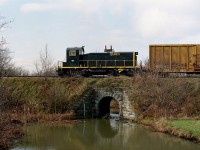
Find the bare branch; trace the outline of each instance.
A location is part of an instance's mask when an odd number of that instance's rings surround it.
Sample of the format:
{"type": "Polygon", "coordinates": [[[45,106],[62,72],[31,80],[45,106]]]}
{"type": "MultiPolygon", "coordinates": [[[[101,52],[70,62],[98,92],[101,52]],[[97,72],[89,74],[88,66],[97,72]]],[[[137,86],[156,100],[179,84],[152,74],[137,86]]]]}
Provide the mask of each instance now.
{"type": "Polygon", "coordinates": [[[38,60],[35,64],[36,72],[37,70],[37,75],[41,76],[45,76],[45,80],[47,77],[48,76],[54,76],[55,74],[55,69],[53,65],[53,61],[48,51],[48,46],[46,43],[44,50],[40,52],[39,57],[39,62],[38,60]]]}
{"type": "MultiPolygon", "coordinates": [[[[2,37],[0,40],[0,77],[2,77],[6,75],[7,70],[11,68],[12,67],[11,60],[10,52],[8,48],[6,47],[6,43],[7,44],[5,39],[2,37]]],[[[1,33],[2,29],[6,27],[9,23],[9,22],[3,20],[2,22],[1,20],[5,18],[1,17],[0,16],[0,31],[1,33]]]]}

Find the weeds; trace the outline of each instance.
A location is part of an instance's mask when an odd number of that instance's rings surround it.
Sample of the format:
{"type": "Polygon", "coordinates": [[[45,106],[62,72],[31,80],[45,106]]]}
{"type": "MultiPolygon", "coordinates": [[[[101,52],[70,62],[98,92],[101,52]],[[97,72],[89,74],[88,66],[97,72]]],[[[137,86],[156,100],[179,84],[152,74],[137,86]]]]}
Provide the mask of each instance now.
{"type": "Polygon", "coordinates": [[[22,126],[23,124],[22,122],[18,120],[12,119],[10,114],[1,112],[0,119],[0,136],[1,134],[0,143],[0,149],[7,149],[11,146],[13,141],[16,139],[20,138],[23,134],[22,126]]]}
{"type": "Polygon", "coordinates": [[[200,105],[198,97],[199,95],[199,87],[196,85],[200,83],[199,79],[193,80],[189,79],[173,78],[157,78],[152,76],[144,77],[138,76],[134,78],[132,87],[129,91],[129,96],[133,102],[134,103],[132,103],[137,112],[141,115],[145,117],[164,117],[169,118],[191,116],[198,116],[200,111],[200,105]]]}

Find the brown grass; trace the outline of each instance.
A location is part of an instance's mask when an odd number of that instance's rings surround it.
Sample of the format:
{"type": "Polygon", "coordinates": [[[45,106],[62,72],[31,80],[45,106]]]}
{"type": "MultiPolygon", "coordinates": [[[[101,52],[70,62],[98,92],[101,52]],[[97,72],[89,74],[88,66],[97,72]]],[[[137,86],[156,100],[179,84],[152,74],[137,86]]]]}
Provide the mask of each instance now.
{"type": "Polygon", "coordinates": [[[133,106],[138,114],[144,117],[152,117],[156,118],[163,117],[168,118],[191,117],[200,116],[200,85],[200,79],[174,78],[158,78],[151,76],[144,77],[136,76],[133,80],[132,86],[129,91],[129,96],[132,101],[133,106]]]}
{"type": "Polygon", "coordinates": [[[74,113],[66,113],[64,114],[31,114],[24,117],[26,117],[25,120],[27,123],[43,122],[66,122],[66,121],[70,123],[76,122],[77,121],[73,119],[75,119],[74,113]]]}
{"type": "Polygon", "coordinates": [[[19,120],[12,119],[10,114],[6,113],[1,113],[0,118],[1,116],[0,123],[0,136],[1,134],[0,143],[0,149],[7,149],[12,145],[13,141],[23,136],[24,133],[22,129],[23,124],[24,123],[19,120]]]}

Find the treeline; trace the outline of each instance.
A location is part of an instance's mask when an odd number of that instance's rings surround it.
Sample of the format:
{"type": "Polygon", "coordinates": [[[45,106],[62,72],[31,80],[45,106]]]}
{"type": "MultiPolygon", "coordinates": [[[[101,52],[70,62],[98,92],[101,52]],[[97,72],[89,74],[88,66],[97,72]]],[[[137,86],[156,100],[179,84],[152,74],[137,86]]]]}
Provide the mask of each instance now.
{"type": "Polygon", "coordinates": [[[45,49],[40,52],[38,59],[35,63],[33,67],[34,70],[35,68],[35,71],[31,72],[26,69],[22,68],[24,67],[17,66],[13,63],[12,56],[11,57],[12,52],[6,47],[6,43],[5,39],[1,38],[3,39],[0,42],[0,77],[17,76],[46,76],[44,77],[53,76],[57,76],[56,69],[56,67],[58,66],[54,65],[53,60],[50,55],[46,45],[45,49]]]}
{"type": "MultiPolygon", "coordinates": [[[[40,51],[38,58],[35,63],[34,66],[35,71],[30,73],[30,72],[22,67],[18,66],[17,66],[13,63],[12,56],[13,50],[11,50],[7,47],[7,43],[6,39],[2,36],[0,40],[0,77],[11,76],[56,76],[56,66],[53,62],[53,60],[48,50],[47,43],[44,49],[40,51]]],[[[10,22],[4,20],[4,18],[0,16],[0,32],[6,28],[7,28],[10,23],[10,22]]]]}

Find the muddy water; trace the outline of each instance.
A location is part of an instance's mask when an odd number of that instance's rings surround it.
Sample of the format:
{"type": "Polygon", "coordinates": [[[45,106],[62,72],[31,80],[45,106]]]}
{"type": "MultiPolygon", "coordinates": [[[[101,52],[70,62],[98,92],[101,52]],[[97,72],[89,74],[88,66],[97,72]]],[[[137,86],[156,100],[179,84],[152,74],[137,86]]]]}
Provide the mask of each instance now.
{"type": "Polygon", "coordinates": [[[85,120],[80,123],[72,124],[39,124],[28,126],[26,129],[26,136],[22,139],[21,143],[11,150],[200,150],[200,145],[181,139],[170,136],[165,134],[153,132],[149,129],[140,125],[127,123],[128,122],[115,121],[114,119],[110,120],[102,120],[93,119],[89,120],[85,120]]]}

